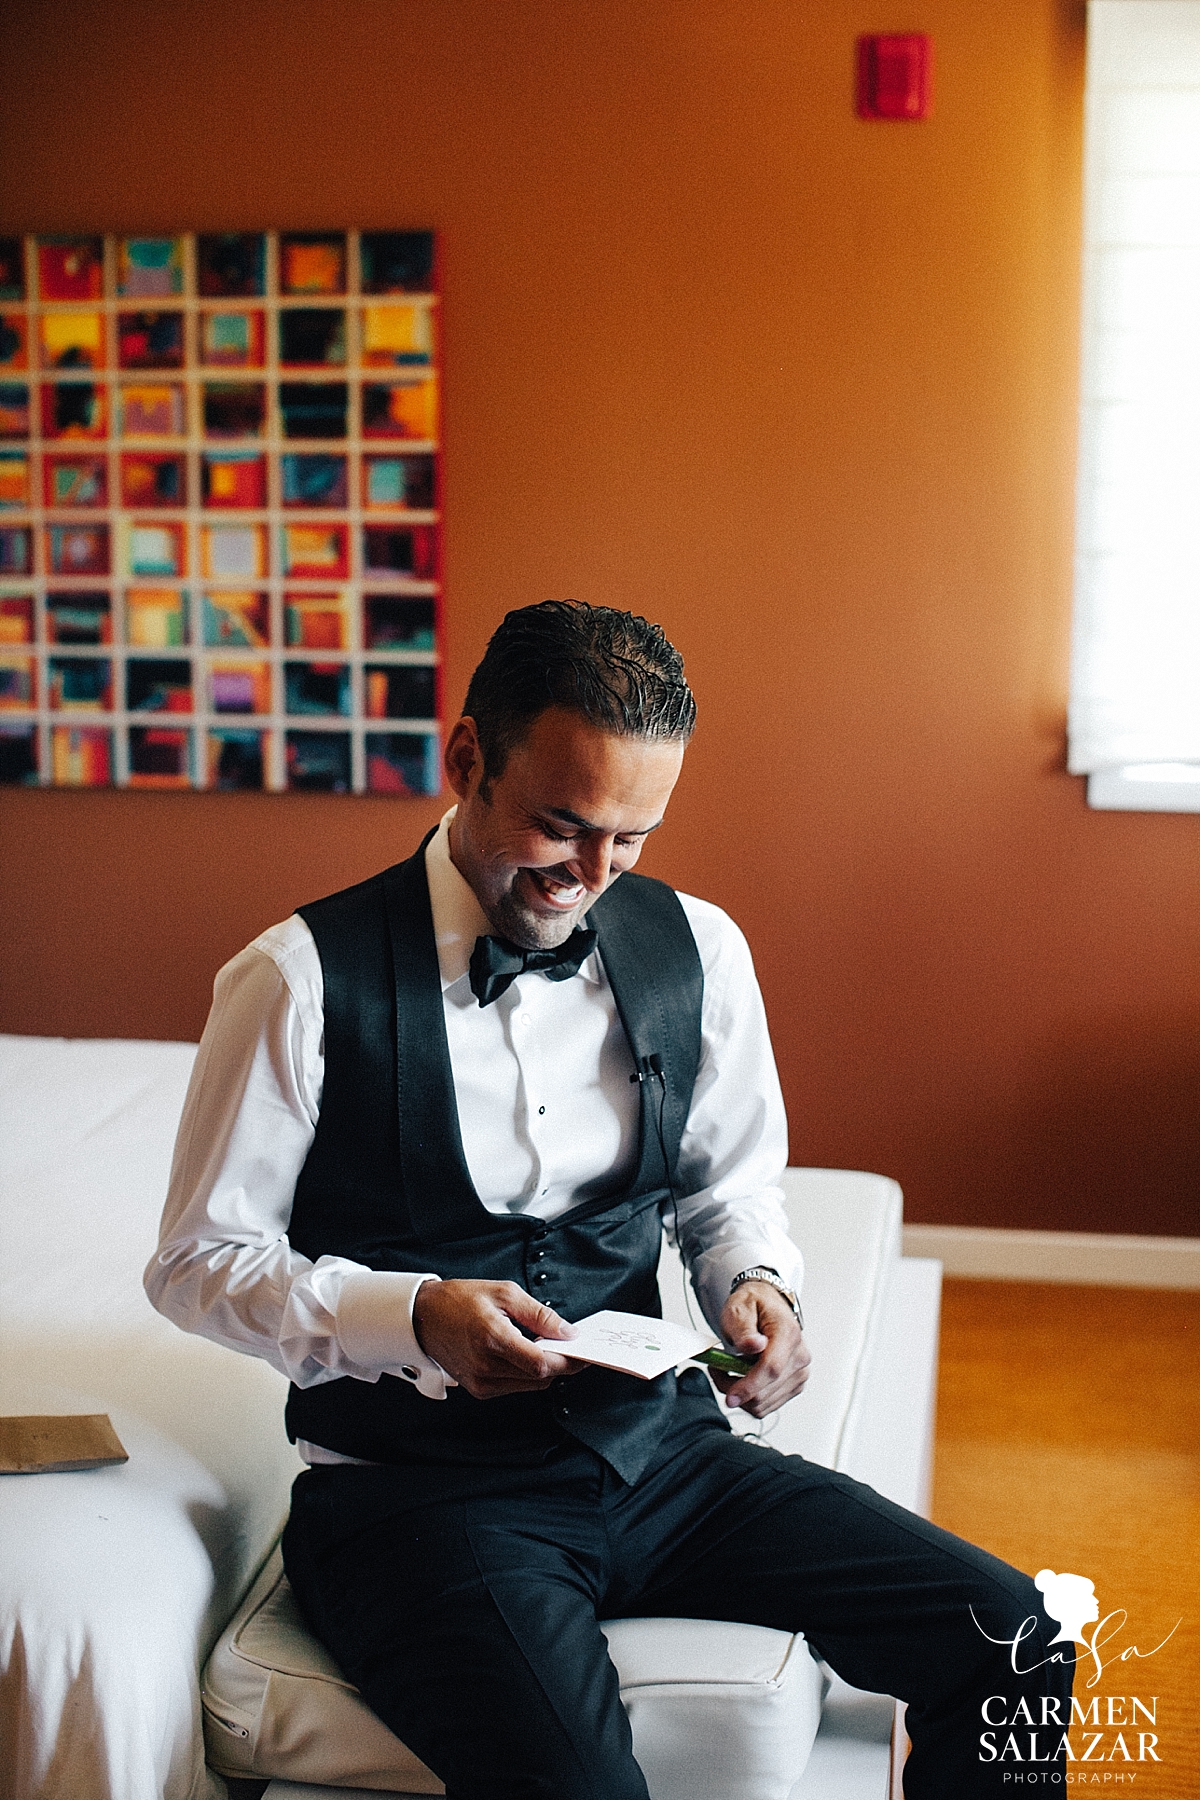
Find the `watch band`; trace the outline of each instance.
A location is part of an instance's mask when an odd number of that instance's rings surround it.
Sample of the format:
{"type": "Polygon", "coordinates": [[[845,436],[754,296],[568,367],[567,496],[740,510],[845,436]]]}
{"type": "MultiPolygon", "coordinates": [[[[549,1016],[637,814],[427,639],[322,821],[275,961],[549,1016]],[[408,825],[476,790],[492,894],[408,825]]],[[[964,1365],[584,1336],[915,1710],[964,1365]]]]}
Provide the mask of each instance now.
{"type": "Polygon", "coordinates": [[[791,1307],[799,1325],[803,1330],[803,1316],[797,1296],[774,1269],[761,1266],[755,1266],[740,1272],[731,1283],[730,1293],[735,1292],[739,1287],[752,1280],[763,1281],[781,1293],[791,1307]]]}

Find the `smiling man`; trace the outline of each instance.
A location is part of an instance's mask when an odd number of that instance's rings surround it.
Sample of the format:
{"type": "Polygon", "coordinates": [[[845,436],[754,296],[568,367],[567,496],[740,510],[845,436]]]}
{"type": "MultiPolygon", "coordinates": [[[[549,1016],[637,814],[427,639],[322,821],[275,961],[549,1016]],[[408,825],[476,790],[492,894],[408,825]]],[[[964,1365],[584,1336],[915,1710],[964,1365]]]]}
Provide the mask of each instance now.
{"type": "MultiPolygon", "coordinates": [[[[310,1468],[297,1481],[283,1548],[290,1579],[310,1624],[381,1718],[442,1777],[454,1800],[647,1800],[598,1619],[641,1615],[727,1618],[797,1630],[851,1683],[909,1700],[909,1800],[999,1791],[977,1754],[979,1700],[1022,1687],[972,1616],[1001,1641],[1041,1608],[1030,1580],[844,1477],[732,1435],[699,1368],[649,1382],[570,1360],[571,1321],[608,1307],[655,1317],[662,1228],[676,1235],[705,1318],[733,1349],[755,1359],[749,1374],[717,1377],[729,1406],[763,1418],[803,1389],[810,1364],[799,1315],[800,1254],[788,1239],[778,1183],[786,1158],[786,1120],[745,939],[719,909],[632,873],[647,837],[663,823],[696,715],[681,659],[658,628],[628,614],[563,601],[510,612],[492,639],[446,747],[446,772],[458,803],[408,862],[293,914],[221,970],[182,1121],[159,1249],[145,1277],[152,1301],[183,1327],[265,1358],[291,1378],[286,1425],[310,1468]]],[[[1030,1696],[1070,1693],[1070,1671],[1053,1664],[1023,1679],[1030,1696]]]]}

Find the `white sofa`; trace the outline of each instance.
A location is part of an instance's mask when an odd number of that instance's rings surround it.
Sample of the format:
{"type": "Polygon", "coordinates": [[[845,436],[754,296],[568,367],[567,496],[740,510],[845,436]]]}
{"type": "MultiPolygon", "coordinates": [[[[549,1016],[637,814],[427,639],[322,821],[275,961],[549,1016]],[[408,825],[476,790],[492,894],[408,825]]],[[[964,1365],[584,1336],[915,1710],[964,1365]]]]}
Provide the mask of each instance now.
{"type": "MultiPolygon", "coordinates": [[[[274,1549],[298,1462],[282,1431],[283,1380],[264,1365],[180,1334],[148,1307],[139,1278],[154,1241],[192,1045],[0,1037],[0,1413],[109,1412],[131,1458],[126,1465],[83,1473],[0,1477],[0,1723],[10,1800],[220,1800],[224,1784],[210,1763],[232,1775],[272,1776],[268,1800],[368,1787],[377,1792],[441,1792],[440,1786],[371,1716],[296,1618],[274,1549]]],[[[608,1630],[652,1800],[741,1800],[750,1793],[802,1800],[883,1800],[889,1790],[893,1703],[823,1679],[801,1639],[756,1628],[622,1620],[608,1630]],[[738,1743],[751,1746],[760,1766],[732,1775],[738,1743]]],[[[841,1468],[918,1510],[928,1497],[940,1266],[900,1258],[900,1190],[880,1176],[797,1169],[787,1174],[789,1212],[808,1264],[804,1300],[815,1369],[806,1394],[776,1418],[769,1441],[841,1468]]],[[[667,1314],[683,1318],[682,1271],[668,1251],[662,1270],[667,1314]]]]}

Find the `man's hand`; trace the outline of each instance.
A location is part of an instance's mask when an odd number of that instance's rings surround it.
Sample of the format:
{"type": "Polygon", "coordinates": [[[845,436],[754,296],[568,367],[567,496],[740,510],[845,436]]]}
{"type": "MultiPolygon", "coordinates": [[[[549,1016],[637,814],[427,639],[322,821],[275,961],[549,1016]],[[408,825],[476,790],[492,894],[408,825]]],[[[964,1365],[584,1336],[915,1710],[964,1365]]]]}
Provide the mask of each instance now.
{"type": "Polygon", "coordinates": [[[713,1371],[713,1379],[727,1398],[727,1407],[743,1409],[756,1418],[764,1418],[802,1390],[808,1378],[811,1356],[794,1313],[784,1296],[767,1282],[750,1280],[739,1286],[726,1303],[721,1315],[720,1329],[725,1342],[737,1353],[758,1358],[752,1371],[741,1378],[713,1371]]]}
{"type": "Polygon", "coordinates": [[[413,1327],[422,1350],[441,1365],[473,1398],[486,1399],[513,1393],[546,1389],[559,1376],[579,1372],[584,1365],[571,1362],[566,1356],[536,1349],[525,1333],[568,1340],[577,1329],[510,1281],[463,1280],[425,1281],[418,1290],[413,1307],[413,1327]]]}

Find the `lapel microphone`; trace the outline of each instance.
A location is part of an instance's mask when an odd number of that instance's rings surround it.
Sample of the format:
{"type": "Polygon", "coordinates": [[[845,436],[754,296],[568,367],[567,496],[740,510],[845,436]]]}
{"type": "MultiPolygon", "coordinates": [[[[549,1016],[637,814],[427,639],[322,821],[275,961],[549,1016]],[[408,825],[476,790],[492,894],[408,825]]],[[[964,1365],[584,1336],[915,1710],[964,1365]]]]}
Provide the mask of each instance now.
{"type": "Polygon", "coordinates": [[[629,1076],[630,1083],[642,1083],[648,1080],[657,1080],[665,1085],[665,1076],[662,1060],[658,1053],[652,1053],[639,1058],[636,1072],[629,1076]]]}

